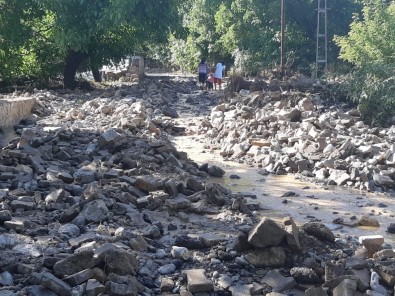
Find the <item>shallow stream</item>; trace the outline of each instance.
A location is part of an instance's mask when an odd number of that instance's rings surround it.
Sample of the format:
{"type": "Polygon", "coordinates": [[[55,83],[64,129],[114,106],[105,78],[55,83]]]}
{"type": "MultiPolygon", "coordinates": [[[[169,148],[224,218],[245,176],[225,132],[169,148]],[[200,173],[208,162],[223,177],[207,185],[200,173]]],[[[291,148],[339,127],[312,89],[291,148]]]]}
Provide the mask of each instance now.
{"type": "Polygon", "coordinates": [[[325,187],[319,184],[299,180],[293,175],[278,176],[274,175],[264,176],[258,173],[258,168],[239,163],[223,160],[218,151],[206,149],[202,136],[192,135],[172,138],[178,150],[188,153],[189,158],[200,164],[204,163],[215,164],[223,168],[227,173],[221,178],[212,178],[208,181],[219,183],[233,192],[247,192],[257,197],[247,199],[251,202],[259,202],[264,210],[259,214],[277,220],[281,220],[287,216],[292,216],[299,225],[309,221],[321,221],[338,234],[356,236],[380,234],[384,236],[386,242],[395,245],[395,235],[387,233],[387,226],[395,221],[395,198],[383,193],[369,193],[337,186],[325,187]],[[355,223],[362,215],[369,215],[380,222],[380,227],[350,227],[332,223],[334,219],[339,218],[355,223]],[[239,179],[230,178],[231,175],[238,175],[239,179]],[[288,192],[292,196],[282,196],[288,192]],[[354,216],[354,220],[349,219],[354,216]]]}

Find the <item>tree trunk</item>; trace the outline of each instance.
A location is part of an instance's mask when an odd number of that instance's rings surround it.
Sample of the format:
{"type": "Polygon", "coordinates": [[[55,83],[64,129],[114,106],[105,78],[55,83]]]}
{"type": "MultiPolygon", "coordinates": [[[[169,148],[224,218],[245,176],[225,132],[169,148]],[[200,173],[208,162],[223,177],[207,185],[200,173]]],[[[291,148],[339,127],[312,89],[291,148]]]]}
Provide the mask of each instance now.
{"type": "Polygon", "coordinates": [[[95,82],[102,82],[102,77],[101,73],[97,67],[91,66],[91,69],[95,82]]]}
{"type": "Polygon", "coordinates": [[[64,86],[65,88],[74,89],[76,86],[75,76],[78,68],[83,60],[85,59],[87,55],[81,52],[72,50],[69,50],[66,58],[64,70],[64,86]]]}

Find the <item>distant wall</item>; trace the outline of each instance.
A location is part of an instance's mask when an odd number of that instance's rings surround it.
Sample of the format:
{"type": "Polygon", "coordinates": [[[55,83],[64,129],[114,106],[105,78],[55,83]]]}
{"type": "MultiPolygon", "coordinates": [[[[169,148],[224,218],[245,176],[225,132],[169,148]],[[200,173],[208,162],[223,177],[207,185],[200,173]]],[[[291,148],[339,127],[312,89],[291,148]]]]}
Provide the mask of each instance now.
{"type": "Polygon", "coordinates": [[[4,99],[0,99],[0,127],[12,126],[19,123],[23,119],[27,118],[30,115],[35,104],[36,103],[35,98],[21,98],[15,97],[17,98],[4,99]]]}

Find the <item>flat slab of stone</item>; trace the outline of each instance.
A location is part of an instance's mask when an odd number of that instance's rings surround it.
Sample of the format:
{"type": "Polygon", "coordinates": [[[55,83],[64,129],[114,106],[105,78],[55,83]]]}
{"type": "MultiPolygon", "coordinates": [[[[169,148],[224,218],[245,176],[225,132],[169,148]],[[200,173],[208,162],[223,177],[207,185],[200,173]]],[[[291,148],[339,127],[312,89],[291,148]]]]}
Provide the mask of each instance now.
{"type": "Polygon", "coordinates": [[[262,283],[264,283],[272,287],[273,291],[277,292],[281,292],[292,288],[296,285],[296,280],[292,277],[286,277],[280,274],[281,273],[277,270],[270,270],[265,276],[262,281],[262,283]]]}
{"type": "Polygon", "coordinates": [[[211,291],[214,289],[214,285],[212,281],[206,278],[204,269],[194,269],[190,270],[184,270],[182,274],[186,275],[188,284],[187,283],[187,288],[189,292],[193,293],[206,292],[211,291]]]}
{"type": "Polygon", "coordinates": [[[228,289],[232,292],[232,296],[245,296],[252,295],[251,290],[252,292],[253,285],[251,284],[249,285],[233,286],[228,289]]]}
{"type": "Polygon", "coordinates": [[[4,99],[0,99],[0,127],[12,126],[19,123],[23,119],[27,118],[31,113],[32,109],[36,103],[35,98],[23,97],[14,97],[16,98],[4,99]]]}

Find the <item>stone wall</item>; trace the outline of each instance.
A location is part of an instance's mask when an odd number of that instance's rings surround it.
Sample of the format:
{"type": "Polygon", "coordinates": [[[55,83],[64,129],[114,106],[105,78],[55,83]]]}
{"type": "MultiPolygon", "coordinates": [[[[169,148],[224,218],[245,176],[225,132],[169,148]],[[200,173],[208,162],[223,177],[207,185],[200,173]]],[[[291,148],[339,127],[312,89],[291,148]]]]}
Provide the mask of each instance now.
{"type": "Polygon", "coordinates": [[[15,98],[5,99],[0,99],[0,128],[2,127],[11,126],[17,124],[21,120],[27,117],[31,114],[32,109],[36,102],[34,98],[24,98],[19,97],[15,98]]]}

